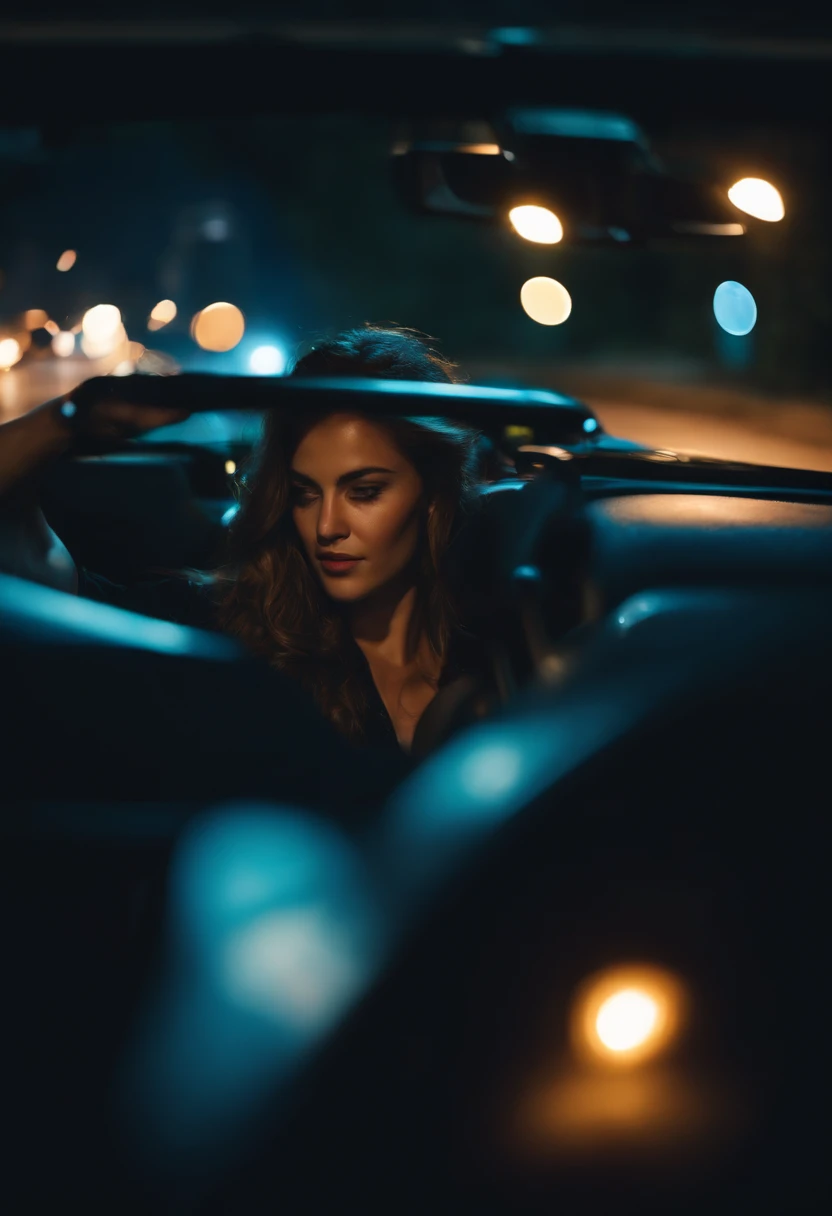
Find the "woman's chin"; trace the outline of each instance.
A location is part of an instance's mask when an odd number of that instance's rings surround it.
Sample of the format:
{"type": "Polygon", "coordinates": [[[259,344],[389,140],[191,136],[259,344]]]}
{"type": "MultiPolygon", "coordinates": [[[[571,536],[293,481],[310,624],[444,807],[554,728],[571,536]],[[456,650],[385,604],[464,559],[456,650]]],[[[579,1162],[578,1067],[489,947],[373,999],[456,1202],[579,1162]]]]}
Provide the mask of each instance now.
{"type": "Polygon", "coordinates": [[[364,592],[325,588],[326,595],[334,601],[341,603],[355,603],[360,601],[366,597],[367,593],[364,592]]]}
{"type": "Polygon", "coordinates": [[[374,588],[352,584],[347,579],[339,580],[325,580],[322,583],[323,590],[330,599],[343,603],[353,603],[364,599],[373,592],[374,588]]]}

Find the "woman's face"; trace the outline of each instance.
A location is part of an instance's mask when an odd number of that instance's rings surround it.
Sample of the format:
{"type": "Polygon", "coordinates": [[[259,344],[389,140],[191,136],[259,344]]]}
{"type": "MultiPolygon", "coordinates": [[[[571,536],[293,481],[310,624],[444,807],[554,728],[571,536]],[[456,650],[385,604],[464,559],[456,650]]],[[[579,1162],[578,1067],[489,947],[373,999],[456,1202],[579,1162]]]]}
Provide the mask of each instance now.
{"type": "Polygon", "coordinates": [[[415,467],[397,448],[389,432],[361,416],[334,414],[315,425],[303,438],[294,455],[291,468],[292,516],[312,568],[330,597],[346,603],[359,601],[395,580],[411,564],[419,546],[425,510],[423,482],[415,467]]]}

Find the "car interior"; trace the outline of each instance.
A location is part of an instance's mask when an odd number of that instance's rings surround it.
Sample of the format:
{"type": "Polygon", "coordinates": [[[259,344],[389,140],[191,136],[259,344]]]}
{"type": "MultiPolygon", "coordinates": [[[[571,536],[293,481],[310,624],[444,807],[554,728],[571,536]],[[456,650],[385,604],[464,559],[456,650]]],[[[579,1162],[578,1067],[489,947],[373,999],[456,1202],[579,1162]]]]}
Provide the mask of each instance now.
{"type": "MultiPolygon", "coordinates": [[[[613,435],[583,399],[526,381],[448,384],[197,371],[147,375],[136,369],[88,378],[72,397],[79,410],[110,398],[189,411],[187,421],[51,467],[39,492],[44,516],[80,566],[130,586],[211,567],[235,513],[234,478],[254,455],[267,411],[354,410],[370,417],[457,417],[481,432],[479,503],[454,534],[442,573],[489,658],[489,682],[465,675],[441,688],[420,719],[409,755],[353,748],[293,684],[228,637],[76,596],[0,570],[0,664],[4,689],[1,901],[4,963],[4,1193],[10,1213],[77,1210],[186,1216],[379,1210],[533,1216],[559,1211],[648,1214],[811,1213],[826,1210],[825,929],[832,585],[832,472],[701,456],[613,435]],[[628,1006],[608,1034],[604,1017],[615,999],[628,1006]]],[[[541,150],[576,138],[562,112],[510,104],[523,75],[520,44],[505,31],[508,67],[495,86],[484,50],[455,73],[439,55],[434,100],[402,126],[393,155],[395,191],[420,213],[482,222],[517,188],[513,161],[480,149],[511,132],[536,190],[557,176],[541,150]],[[460,139],[455,101],[468,90],[482,102],[480,128],[460,139]]],[[[709,185],[664,174],[635,121],[623,128],[602,52],[595,86],[603,111],[573,166],[563,207],[584,245],[622,247],[630,240],[705,240],[737,219],[709,185]]],[[[383,77],[398,100],[425,66],[413,50],[383,77]]],[[[193,46],[181,53],[209,79],[226,64],[207,35],[204,60],[193,46]]],[[[121,108],[117,57],[95,61],[121,108]]],[[[332,65],[328,48],[310,46],[294,65],[332,65]]],[[[87,74],[78,86],[79,114],[95,111],[87,74]]],[[[132,46],[123,81],[147,81],[132,46]]],[[[260,73],[248,103],[265,105],[269,72],[260,73]]],[[[530,95],[546,95],[542,59],[530,77],[530,95]]],[[[337,90],[332,70],[321,79],[323,109],[337,90]]],[[[292,102],[286,74],[275,106],[292,102]]],[[[291,39],[274,62],[290,63],[291,39]]]]}
{"type": "MultiPolygon", "coordinates": [[[[510,475],[483,484],[480,510],[459,530],[448,569],[488,645],[500,698],[489,697],[468,676],[442,690],[424,715],[409,763],[359,760],[274,674],[245,656],[233,641],[2,577],[2,661],[17,709],[4,734],[7,749],[27,755],[26,779],[6,776],[4,898],[28,927],[8,1034],[38,1050],[15,1059],[13,1090],[26,1096],[16,1130],[30,1150],[34,1122],[84,1195],[144,1194],[147,1204],[171,1195],[258,1211],[280,1186],[318,1211],[331,1197],[335,1178],[389,1203],[406,1183],[405,1207],[426,1205],[438,1189],[464,1206],[539,1211],[555,1197],[638,1195],[685,1210],[748,1187],[747,1161],[808,1133],[813,1097],[794,1055],[808,1049],[796,1025],[781,1045],[787,979],[812,939],[815,891],[790,869],[796,839],[778,831],[784,806],[807,844],[820,830],[810,791],[820,756],[831,578],[829,478],[786,471],[689,461],[684,482],[669,481],[664,453],[604,451],[602,439],[519,390],[470,391],[452,406],[464,417],[480,416],[510,475]],[[201,1125],[197,1086],[180,1113],[182,1140],[156,1142],[156,1119],[177,1076],[178,1060],[135,1015],[149,991],[170,1004],[160,957],[175,909],[176,860],[211,805],[252,803],[323,818],[384,882],[372,890],[389,936],[331,1033],[288,1045],[277,1062],[267,1041],[251,1049],[273,1082],[269,1101],[256,1091],[201,1125]],[[566,1161],[547,1155],[545,1127],[518,1149],[505,1112],[519,1111],[543,1057],[563,1036],[561,996],[590,958],[597,965],[646,950],[683,969],[707,1006],[696,1040],[676,1065],[697,1114],[670,1106],[659,1122],[694,1128],[678,1162],[651,1133],[638,1151],[603,1125],[566,1161]],[[159,1091],[138,1103],[142,1152],[92,1169],[103,1142],[113,1148],[112,1076],[133,1040],[158,1055],[159,1091]],[[750,968],[744,992],[726,996],[726,969],[750,968]],[[776,884],[780,937],[765,937],[775,898],[767,883],[776,884]],[[382,1025],[393,1032],[382,1070],[376,1060],[382,1025]],[[560,962],[544,980],[538,967],[542,948],[560,962]],[[547,1007],[560,1010],[547,1029],[528,1016],[547,1007]],[[325,1145],[328,1166],[321,1176],[313,1164],[325,1145]]],[[[183,568],[195,562],[234,502],[221,496],[224,451],[178,451],[156,441],[59,469],[46,498],[48,515],[77,552],[97,561],[105,538],[91,522],[107,495],[119,539],[111,573],[130,572],[126,538],[136,534],[150,551],[164,535],[183,568]]],[[[436,386],[409,385],[403,404],[369,386],[251,381],[278,405],[348,392],[366,411],[436,409],[436,386]]],[[[217,1067],[241,1009],[220,1011],[230,1024],[202,1027],[195,1009],[183,1013],[217,1067]]],[[[188,375],[154,382],[161,399],[194,402],[188,375]]],[[[220,1074],[212,1101],[235,1081],[220,1074]]],[[[798,980],[810,1003],[810,967],[798,980]]]]}

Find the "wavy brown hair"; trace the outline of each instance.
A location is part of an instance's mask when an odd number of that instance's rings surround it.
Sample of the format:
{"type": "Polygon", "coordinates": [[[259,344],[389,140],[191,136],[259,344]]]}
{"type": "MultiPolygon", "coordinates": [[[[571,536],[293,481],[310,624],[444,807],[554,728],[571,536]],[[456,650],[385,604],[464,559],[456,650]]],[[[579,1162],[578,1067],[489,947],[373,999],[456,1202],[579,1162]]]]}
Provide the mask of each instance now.
{"type": "MultiPolygon", "coordinates": [[[[310,692],[325,716],[345,735],[359,742],[364,735],[367,706],[361,678],[362,655],[350,635],[342,607],[325,594],[307,559],[292,518],[290,472],[295,451],[305,434],[332,411],[289,417],[276,410],[267,416],[261,445],[237,484],[239,509],[229,529],[225,580],[221,578],[218,611],[219,625],[280,670],[298,679],[310,692]]],[[[434,503],[432,514],[424,520],[417,588],[417,613],[435,654],[444,664],[452,631],[459,625],[455,606],[442,574],[443,557],[454,532],[476,499],[479,436],[474,430],[441,418],[372,417],[371,421],[386,428],[401,452],[412,462],[423,480],[426,503],[434,503]]],[[[296,363],[293,376],[354,376],[456,382],[456,368],[430,346],[431,339],[411,329],[367,325],[320,343],[296,363]]]]}

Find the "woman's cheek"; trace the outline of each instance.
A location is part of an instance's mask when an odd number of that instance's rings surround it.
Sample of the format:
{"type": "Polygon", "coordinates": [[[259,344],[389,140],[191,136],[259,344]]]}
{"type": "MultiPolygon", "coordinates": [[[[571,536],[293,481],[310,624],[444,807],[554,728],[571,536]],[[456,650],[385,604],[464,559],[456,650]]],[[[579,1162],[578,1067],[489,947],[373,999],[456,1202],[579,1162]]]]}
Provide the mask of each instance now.
{"type": "Polygon", "coordinates": [[[310,549],[313,539],[309,523],[309,518],[302,512],[295,510],[292,515],[296,530],[306,548],[310,549]]]}

